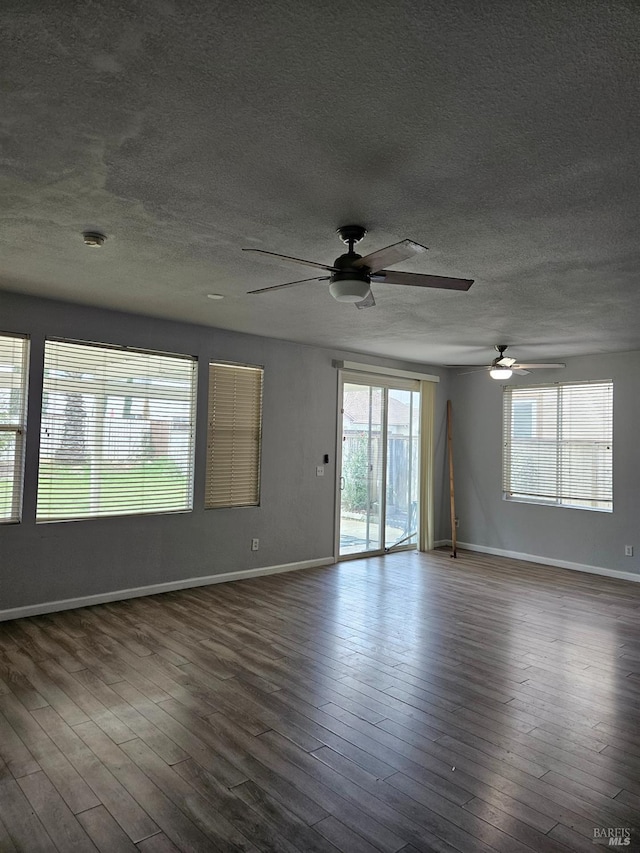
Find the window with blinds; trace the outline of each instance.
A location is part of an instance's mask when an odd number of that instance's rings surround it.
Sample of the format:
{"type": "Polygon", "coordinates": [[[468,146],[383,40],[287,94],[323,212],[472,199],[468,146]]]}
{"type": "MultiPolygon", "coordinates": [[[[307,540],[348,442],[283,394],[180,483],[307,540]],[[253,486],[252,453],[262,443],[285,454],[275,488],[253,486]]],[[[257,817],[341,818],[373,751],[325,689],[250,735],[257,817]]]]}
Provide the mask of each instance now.
{"type": "Polygon", "coordinates": [[[27,363],[28,365],[28,340],[22,336],[0,335],[0,523],[15,522],[20,521],[22,494],[26,408],[27,363]]]}
{"type": "Polygon", "coordinates": [[[609,381],[534,386],[504,387],[504,430],[503,491],[507,499],[606,511],[613,510],[612,470],[613,412],[613,383],[609,381]]]}
{"type": "Polygon", "coordinates": [[[263,369],[259,367],[214,363],[209,365],[208,431],[205,508],[253,506],[260,504],[260,478],[262,410],[263,369]]]}
{"type": "Polygon", "coordinates": [[[37,521],[69,520],[105,516],[178,512],[193,509],[194,425],[197,363],[193,357],[148,352],[88,343],[48,340],[45,344],[43,394],[37,508],[37,521]]]}

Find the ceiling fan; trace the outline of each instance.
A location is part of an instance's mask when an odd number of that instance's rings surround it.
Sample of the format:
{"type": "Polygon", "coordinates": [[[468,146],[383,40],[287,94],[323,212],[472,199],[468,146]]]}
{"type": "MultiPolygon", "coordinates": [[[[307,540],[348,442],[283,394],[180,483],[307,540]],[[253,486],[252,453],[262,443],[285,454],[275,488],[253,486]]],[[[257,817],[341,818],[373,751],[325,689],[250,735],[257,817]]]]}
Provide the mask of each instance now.
{"type": "Polygon", "coordinates": [[[259,289],[248,292],[253,294],[276,290],[311,281],[330,281],[329,290],[334,299],[341,302],[351,302],[359,309],[372,307],[376,304],[370,286],[372,282],[382,282],[389,284],[466,291],[472,286],[473,280],[388,270],[383,268],[386,264],[394,264],[426,251],[426,247],[406,239],[362,257],[354,251],[354,246],[361,241],[367,232],[364,227],[357,225],[347,225],[337,229],[340,238],[348,247],[348,251],[337,258],[331,266],[259,249],[246,249],[242,250],[257,252],[285,260],[320,268],[330,274],[259,289]]]}
{"type": "Polygon", "coordinates": [[[488,367],[481,367],[457,375],[467,375],[470,373],[487,370],[492,378],[497,380],[510,378],[513,373],[520,375],[528,375],[532,369],[552,369],[563,368],[567,365],[563,363],[529,363],[525,364],[517,363],[516,359],[504,355],[508,345],[497,345],[493,348],[498,352],[498,356],[494,359],[488,367]]]}

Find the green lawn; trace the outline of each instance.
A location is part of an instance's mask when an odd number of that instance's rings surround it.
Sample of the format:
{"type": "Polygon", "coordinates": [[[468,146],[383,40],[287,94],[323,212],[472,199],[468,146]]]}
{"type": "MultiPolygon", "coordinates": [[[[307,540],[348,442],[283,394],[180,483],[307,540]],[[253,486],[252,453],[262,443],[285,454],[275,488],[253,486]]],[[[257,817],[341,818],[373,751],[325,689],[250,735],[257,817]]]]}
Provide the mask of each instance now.
{"type": "Polygon", "coordinates": [[[162,512],[184,509],[190,505],[190,483],[177,466],[167,460],[159,459],[127,466],[109,465],[92,474],[88,466],[50,467],[42,464],[38,492],[38,519],[53,519],[76,518],[91,515],[111,515],[162,512]]]}
{"type": "Polygon", "coordinates": [[[12,484],[10,484],[8,480],[0,480],[0,519],[5,518],[5,519],[10,515],[12,507],[12,484]]]}

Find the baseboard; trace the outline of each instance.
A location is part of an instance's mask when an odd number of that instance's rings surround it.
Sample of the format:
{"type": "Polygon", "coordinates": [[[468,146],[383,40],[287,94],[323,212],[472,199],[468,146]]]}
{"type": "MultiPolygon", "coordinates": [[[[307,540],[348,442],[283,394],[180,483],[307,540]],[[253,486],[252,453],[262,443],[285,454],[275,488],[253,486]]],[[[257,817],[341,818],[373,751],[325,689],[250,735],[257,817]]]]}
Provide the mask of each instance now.
{"type": "Polygon", "coordinates": [[[184,579],[146,586],[119,590],[88,596],[47,602],[4,610],[0,610],[0,621],[5,621],[115,601],[151,595],[183,589],[232,581],[253,578],[260,576],[331,565],[335,562],[333,557],[321,558],[266,567],[230,572],[208,576],[184,579]]]}
{"type": "MultiPolygon", "coordinates": [[[[554,559],[547,557],[468,543],[458,542],[457,546],[461,549],[494,555],[566,569],[636,582],[640,582],[640,574],[601,567],[554,559]]],[[[451,545],[450,540],[443,540],[442,546],[451,545]]]]}

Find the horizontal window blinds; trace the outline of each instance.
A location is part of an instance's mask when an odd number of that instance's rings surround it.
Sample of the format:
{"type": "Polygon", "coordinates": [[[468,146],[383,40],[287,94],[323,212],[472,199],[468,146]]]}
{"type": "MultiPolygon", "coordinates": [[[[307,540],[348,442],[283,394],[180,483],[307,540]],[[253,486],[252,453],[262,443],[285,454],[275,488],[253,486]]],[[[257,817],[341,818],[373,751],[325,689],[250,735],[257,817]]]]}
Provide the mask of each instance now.
{"type": "Polygon", "coordinates": [[[22,489],[25,428],[28,343],[26,338],[19,336],[0,335],[0,522],[15,522],[20,520],[22,489]]]}
{"type": "Polygon", "coordinates": [[[263,370],[258,367],[214,363],[209,366],[208,434],[205,506],[209,508],[249,506],[260,504],[260,478],[263,370]]]}
{"type": "Polygon", "coordinates": [[[44,373],[37,511],[37,521],[45,521],[129,514],[159,513],[190,510],[193,502],[194,421],[197,365],[194,358],[83,343],[48,340],[45,345],[44,373]]]}
{"type": "Polygon", "coordinates": [[[611,381],[543,386],[506,387],[504,391],[504,430],[503,489],[508,497],[599,509],[612,509],[612,454],[613,386],[611,381]]]}

